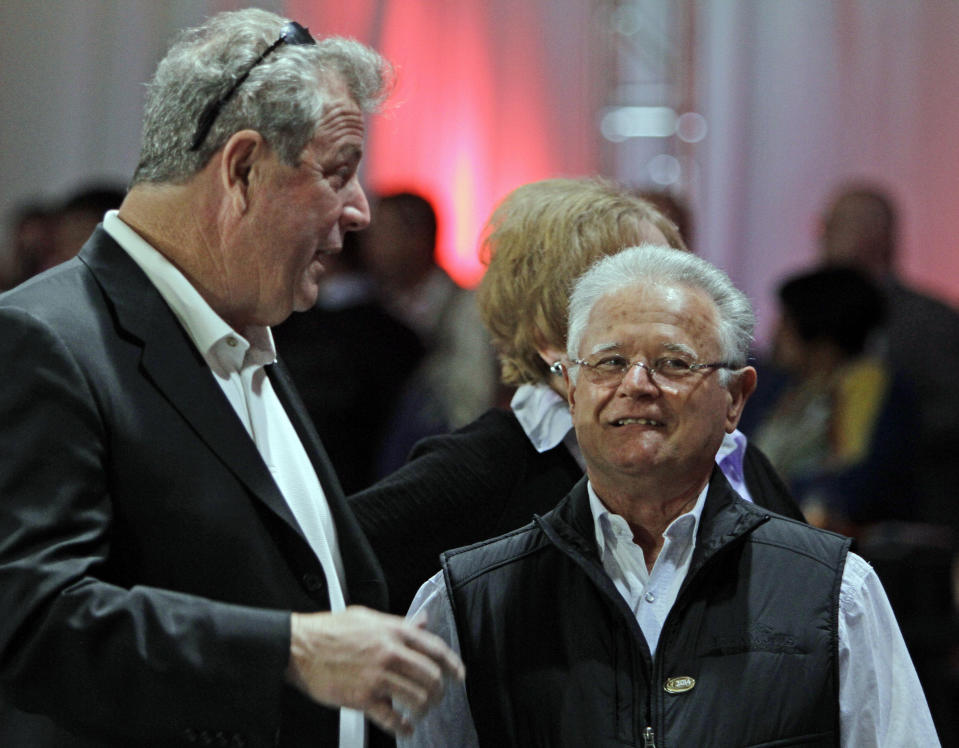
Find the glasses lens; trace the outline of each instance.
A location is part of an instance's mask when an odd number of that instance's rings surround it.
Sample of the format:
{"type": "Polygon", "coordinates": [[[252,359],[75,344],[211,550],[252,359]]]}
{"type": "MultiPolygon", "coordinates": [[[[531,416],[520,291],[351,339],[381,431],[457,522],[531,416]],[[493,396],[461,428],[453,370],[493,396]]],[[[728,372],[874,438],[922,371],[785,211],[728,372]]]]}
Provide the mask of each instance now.
{"type": "Polygon", "coordinates": [[[578,360],[574,362],[581,365],[588,380],[593,383],[604,386],[618,386],[632,367],[637,367],[645,370],[653,383],[662,386],[667,382],[678,383],[688,379],[695,372],[709,371],[728,366],[723,363],[691,363],[681,358],[669,357],[659,358],[651,364],[646,364],[640,361],[630,361],[621,355],[610,355],[587,360],[578,360]]]}
{"type": "Polygon", "coordinates": [[[688,376],[693,370],[691,366],[687,361],[677,358],[663,358],[658,360],[654,363],[653,368],[656,374],[671,380],[679,380],[688,376]]]}
{"type": "Polygon", "coordinates": [[[606,386],[618,385],[622,380],[625,373],[630,366],[630,362],[624,357],[616,355],[607,355],[580,362],[588,379],[595,384],[606,386]]]}
{"type": "Polygon", "coordinates": [[[617,385],[623,378],[624,372],[599,368],[584,367],[588,379],[595,384],[605,386],[617,385]]]}

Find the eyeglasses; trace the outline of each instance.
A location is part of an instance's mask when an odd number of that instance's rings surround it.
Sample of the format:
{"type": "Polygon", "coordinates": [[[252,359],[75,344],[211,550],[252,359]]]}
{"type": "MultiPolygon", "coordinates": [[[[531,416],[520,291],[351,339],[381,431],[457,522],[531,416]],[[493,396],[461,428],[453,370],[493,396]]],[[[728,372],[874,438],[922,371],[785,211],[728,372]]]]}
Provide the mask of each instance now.
{"type": "Polygon", "coordinates": [[[653,383],[659,386],[676,386],[700,371],[734,368],[726,362],[692,363],[676,357],[660,357],[650,364],[640,361],[632,361],[619,354],[600,354],[588,360],[574,359],[571,364],[581,366],[588,381],[596,385],[607,387],[618,387],[631,367],[637,366],[647,371],[653,383]]]}
{"type": "Polygon", "coordinates": [[[295,21],[291,21],[284,26],[278,39],[274,42],[249,65],[224,95],[213,101],[205,108],[199,120],[197,128],[190,150],[195,152],[202,145],[221,110],[251,73],[251,71],[280,46],[284,44],[295,45],[315,45],[316,41],[307,28],[302,26],[295,21]]]}

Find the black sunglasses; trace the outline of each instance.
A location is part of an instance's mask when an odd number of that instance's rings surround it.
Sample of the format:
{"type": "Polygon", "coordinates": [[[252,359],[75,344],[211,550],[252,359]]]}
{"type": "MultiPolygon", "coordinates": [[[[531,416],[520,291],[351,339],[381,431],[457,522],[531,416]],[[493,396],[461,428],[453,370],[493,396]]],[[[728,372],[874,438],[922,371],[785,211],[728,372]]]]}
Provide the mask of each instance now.
{"type": "Polygon", "coordinates": [[[317,44],[307,28],[302,26],[295,21],[291,21],[285,25],[278,39],[274,42],[247,67],[225,94],[210,103],[204,110],[200,118],[190,151],[197,151],[203,143],[223,107],[233,96],[242,83],[246,80],[252,70],[282,44],[299,45],[313,45],[317,44]]]}

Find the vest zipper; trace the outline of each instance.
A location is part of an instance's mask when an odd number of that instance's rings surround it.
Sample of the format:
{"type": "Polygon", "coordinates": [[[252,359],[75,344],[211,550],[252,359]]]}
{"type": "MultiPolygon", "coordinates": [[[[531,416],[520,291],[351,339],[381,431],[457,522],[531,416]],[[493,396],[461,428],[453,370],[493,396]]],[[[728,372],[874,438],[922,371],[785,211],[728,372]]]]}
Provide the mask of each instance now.
{"type": "Polygon", "coordinates": [[[654,729],[650,726],[648,726],[644,729],[643,736],[643,744],[644,748],[656,748],[655,743],[654,729]]]}

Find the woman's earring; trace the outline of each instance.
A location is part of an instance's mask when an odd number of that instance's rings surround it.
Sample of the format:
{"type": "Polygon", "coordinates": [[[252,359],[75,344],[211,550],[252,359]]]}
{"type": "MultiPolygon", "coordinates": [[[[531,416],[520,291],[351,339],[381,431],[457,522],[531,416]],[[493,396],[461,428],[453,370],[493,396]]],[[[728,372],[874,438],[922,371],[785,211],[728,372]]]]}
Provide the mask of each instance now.
{"type": "Polygon", "coordinates": [[[555,375],[562,375],[563,371],[563,365],[561,361],[557,360],[552,363],[549,367],[550,372],[555,375]]]}

